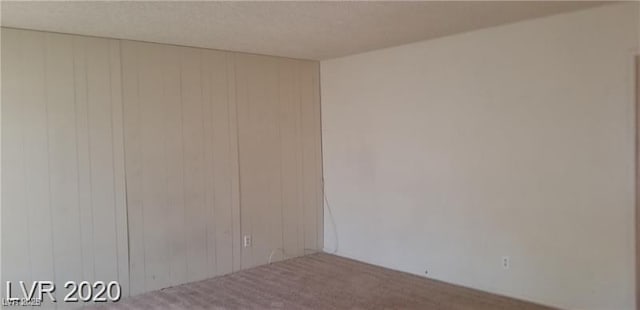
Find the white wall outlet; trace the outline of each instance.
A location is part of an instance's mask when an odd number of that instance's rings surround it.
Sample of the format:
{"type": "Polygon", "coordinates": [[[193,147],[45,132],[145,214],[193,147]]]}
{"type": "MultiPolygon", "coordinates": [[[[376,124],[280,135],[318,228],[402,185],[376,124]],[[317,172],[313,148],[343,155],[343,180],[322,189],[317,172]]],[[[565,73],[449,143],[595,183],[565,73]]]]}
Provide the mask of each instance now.
{"type": "Polygon", "coordinates": [[[502,259],[502,266],[505,270],[510,268],[510,257],[508,256],[503,256],[502,259]]]}
{"type": "Polygon", "coordinates": [[[243,237],[243,247],[250,247],[251,245],[251,237],[250,235],[246,235],[244,236],[243,237]]]}

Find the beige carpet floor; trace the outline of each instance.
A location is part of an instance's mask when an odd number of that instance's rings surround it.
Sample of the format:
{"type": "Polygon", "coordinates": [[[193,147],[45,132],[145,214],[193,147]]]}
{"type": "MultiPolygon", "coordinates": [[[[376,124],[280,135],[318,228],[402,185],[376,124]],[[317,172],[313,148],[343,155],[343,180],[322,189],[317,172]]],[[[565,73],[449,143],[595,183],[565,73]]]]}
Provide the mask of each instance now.
{"type": "Polygon", "coordinates": [[[542,306],[428,279],[371,265],[324,253],[318,253],[258,267],[223,276],[155,291],[124,299],[117,303],[99,305],[93,309],[279,309],[449,309],[453,310],[512,309],[550,309],[542,306]]]}

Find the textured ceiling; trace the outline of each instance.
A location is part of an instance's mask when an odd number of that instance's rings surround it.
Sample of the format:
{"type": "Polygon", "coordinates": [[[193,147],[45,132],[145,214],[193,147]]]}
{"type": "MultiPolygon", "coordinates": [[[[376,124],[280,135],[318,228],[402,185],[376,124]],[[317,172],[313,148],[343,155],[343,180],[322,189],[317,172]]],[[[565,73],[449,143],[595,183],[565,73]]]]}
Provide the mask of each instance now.
{"type": "Polygon", "coordinates": [[[574,10],[601,4],[600,2],[425,2],[183,2],[1,2],[1,26],[118,38],[183,45],[307,59],[326,59],[468,31],[476,29],[574,10]]]}

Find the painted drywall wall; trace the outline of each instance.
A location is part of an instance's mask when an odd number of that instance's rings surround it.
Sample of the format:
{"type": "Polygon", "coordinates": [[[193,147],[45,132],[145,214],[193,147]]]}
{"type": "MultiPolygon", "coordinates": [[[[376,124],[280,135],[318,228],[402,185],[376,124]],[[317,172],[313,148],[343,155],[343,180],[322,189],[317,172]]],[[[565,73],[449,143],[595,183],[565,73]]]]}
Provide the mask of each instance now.
{"type": "MultiPolygon", "coordinates": [[[[58,301],[65,297],[64,282],[69,281],[120,281],[123,297],[129,294],[127,230],[125,199],[122,112],[120,80],[120,41],[8,29],[2,29],[2,186],[2,293],[5,297],[5,281],[13,281],[13,292],[19,292],[18,281],[55,281],[58,301]]],[[[46,308],[68,308],[78,305],[71,303],[51,303],[44,298],[46,308]]]]}
{"type": "Polygon", "coordinates": [[[339,244],[337,254],[392,268],[449,282],[559,307],[577,309],[634,309],[634,141],[633,58],[638,36],[638,3],[624,3],[528,21],[321,62],[321,80],[325,190],[337,228],[337,239],[329,216],[325,216],[325,250],[332,251],[339,244]],[[503,269],[502,256],[510,257],[510,269],[503,269]]]}

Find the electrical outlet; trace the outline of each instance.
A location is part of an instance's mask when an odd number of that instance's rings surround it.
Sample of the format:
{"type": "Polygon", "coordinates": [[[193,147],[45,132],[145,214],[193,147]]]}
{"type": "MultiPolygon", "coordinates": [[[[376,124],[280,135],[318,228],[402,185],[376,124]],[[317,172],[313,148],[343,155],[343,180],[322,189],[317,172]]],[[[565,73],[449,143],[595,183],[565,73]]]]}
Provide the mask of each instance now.
{"type": "Polygon", "coordinates": [[[510,257],[508,256],[503,256],[502,259],[502,266],[505,270],[510,268],[510,257]]]}
{"type": "Polygon", "coordinates": [[[246,247],[250,247],[251,245],[251,236],[249,235],[245,235],[243,238],[243,246],[246,247]]]}

